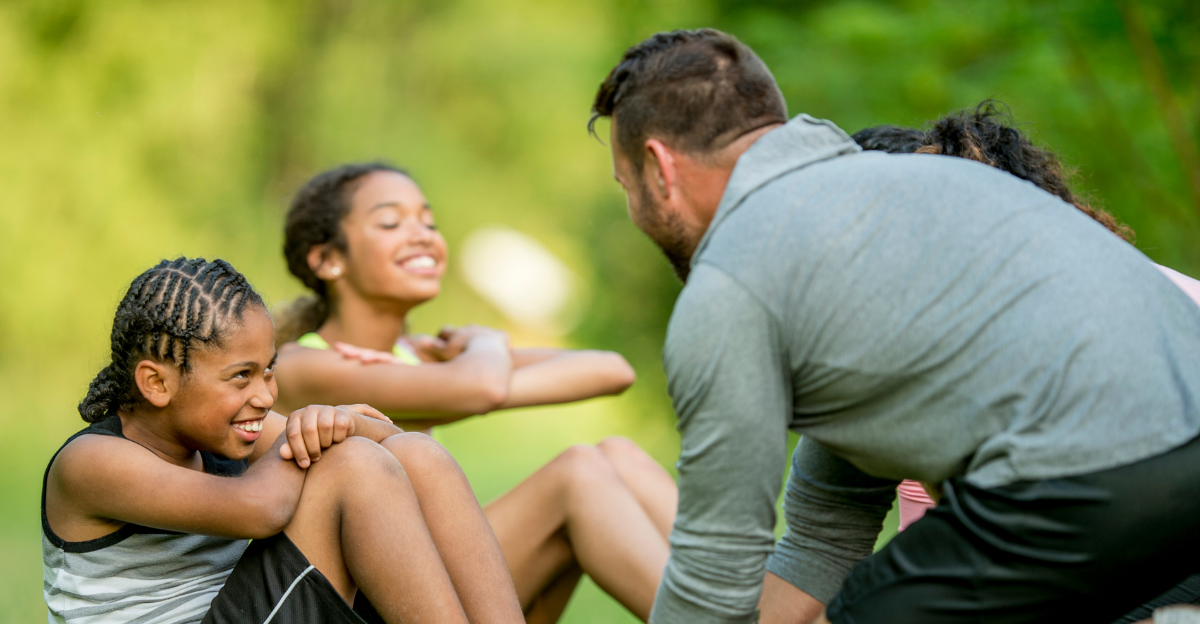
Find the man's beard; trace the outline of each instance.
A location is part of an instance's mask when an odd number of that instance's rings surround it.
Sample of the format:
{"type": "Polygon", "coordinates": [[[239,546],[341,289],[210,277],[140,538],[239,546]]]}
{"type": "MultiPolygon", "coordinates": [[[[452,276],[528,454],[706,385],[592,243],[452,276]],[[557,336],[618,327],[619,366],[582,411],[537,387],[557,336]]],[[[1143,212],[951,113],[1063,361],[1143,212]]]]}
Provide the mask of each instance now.
{"type": "Polygon", "coordinates": [[[666,256],[678,278],[685,284],[689,275],[692,256],[697,243],[689,240],[685,225],[675,213],[662,209],[644,187],[640,189],[639,207],[644,225],[643,230],[666,256]]]}

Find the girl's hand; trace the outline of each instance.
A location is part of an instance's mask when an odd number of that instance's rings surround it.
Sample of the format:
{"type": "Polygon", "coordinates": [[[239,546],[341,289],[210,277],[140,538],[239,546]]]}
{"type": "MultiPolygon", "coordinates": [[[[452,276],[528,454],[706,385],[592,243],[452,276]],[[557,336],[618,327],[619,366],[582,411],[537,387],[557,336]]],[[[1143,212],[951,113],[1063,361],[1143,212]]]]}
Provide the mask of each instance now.
{"type": "Polygon", "coordinates": [[[448,360],[445,356],[446,342],[440,338],[426,334],[413,334],[415,335],[403,336],[400,340],[410,347],[420,360],[424,362],[442,362],[448,360]]]}
{"type": "Polygon", "coordinates": [[[491,328],[475,325],[469,325],[458,328],[447,326],[442,329],[438,337],[444,341],[446,345],[442,353],[444,359],[449,360],[459,356],[474,340],[498,340],[506,350],[508,346],[508,337],[504,332],[491,328]]]}
{"type": "Polygon", "coordinates": [[[339,342],[335,342],[333,348],[347,359],[355,359],[364,364],[385,363],[397,363],[400,361],[393,353],[380,351],[339,342]]]}
{"type": "Polygon", "coordinates": [[[349,406],[335,407],[319,405],[311,405],[290,413],[285,428],[286,443],[280,447],[280,456],[286,460],[295,460],[298,466],[303,469],[320,459],[322,449],[337,443],[354,434],[357,419],[359,415],[377,416],[366,411],[378,412],[367,406],[349,406]]]}

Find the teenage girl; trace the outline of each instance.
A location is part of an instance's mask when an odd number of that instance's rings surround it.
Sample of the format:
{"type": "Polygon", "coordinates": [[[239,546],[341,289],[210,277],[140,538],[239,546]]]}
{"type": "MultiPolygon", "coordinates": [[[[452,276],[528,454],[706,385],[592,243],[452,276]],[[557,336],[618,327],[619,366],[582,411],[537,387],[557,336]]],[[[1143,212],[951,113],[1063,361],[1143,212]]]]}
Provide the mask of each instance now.
{"type": "Polygon", "coordinates": [[[42,501],[44,592],[51,622],[243,623],[336,622],[520,622],[521,614],[500,550],[455,460],[427,436],[402,433],[381,414],[366,406],[306,406],[285,418],[271,411],[276,399],[274,327],[261,299],[239,273],[225,262],[182,258],[158,264],[135,279],[117,309],[111,335],[111,362],[95,378],[78,409],[89,426],[69,439],[51,460],[45,474],[42,501]]]}
{"type": "MultiPolygon", "coordinates": [[[[285,253],[291,272],[313,291],[315,298],[303,299],[282,315],[278,372],[281,405],[290,408],[311,403],[367,403],[383,411],[407,429],[421,428],[503,408],[569,402],[623,391],[635,380],[631,368],[618,354],[594,351],[511,349],[503,332],[475,326],[444,330],[439,337],[405,337],[407,312],[438,294],[447,259],[447,244],[434,225],[434,216],[420,188],[406,173],[385,164],[347,165],[318,175],[298,192],[286,220],[285,253]]],[[[641,619],[646,620],[668,556],[667,537],[674,520],[678,492],[671,477],[631,441],[613,438],[594,446],[572,447],[484,509],[505,557],[528,621],[557,621],[583,572],[641,619]]]]}
{"type": "MultiPolygon", "coordinates": [[[[1108,212],[1089,205],[1071,191],[1068,175],[1056,154],[1034,144],[1003,115],[994,101],[986,100],[972,110],[956,112],[932,122],[928,130],[883,126],[862,129],[852,136],[863,149],[897,153],[937,154],[965,158],[993,166],[1034,184],[1080,210],[1116,235],[1131,243],[1136,239],[1132,228],[1119,222],[1108,212]]],[[[899,529],[903,530],[920,518],[935,505],[936,488],[906,479],[898,488],[899,529]]],[[[1200,574],[1187,579],[1180,585],[1122,618],[1119,623],[1134,622],[1150,616],[1153,607],[1184,602],[1200,602],[1200,574]]],[[[1158,269],[1200,306],[1200,282],[1169,268],[1156,265],[1158,269]]]]}

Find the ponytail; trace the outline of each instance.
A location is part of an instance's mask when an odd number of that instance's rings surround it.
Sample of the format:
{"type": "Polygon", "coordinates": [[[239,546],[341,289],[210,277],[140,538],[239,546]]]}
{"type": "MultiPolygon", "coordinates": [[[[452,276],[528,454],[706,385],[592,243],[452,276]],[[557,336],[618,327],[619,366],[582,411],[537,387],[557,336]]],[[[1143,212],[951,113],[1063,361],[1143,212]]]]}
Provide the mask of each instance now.
{"type": "Polygon", "coordinates": [[[274,314],[276,325],[276,344],[277,348],[289,342],[295,341],[305,334],[318,330],[328,317],[329,307],[327,300],[323,297],[317,296],[301,296],[274,314]]]}
{"type": "Polygon", "coordinates": [[[99,422],[118,408],[123,401],[130,393],[130,389],[125,382],[128,376],[123,376],[115,368],[112,363],[102,369],[90,383],[86,397],[78,404],[78,410],[84,421],[91,423],[99,422]]]}

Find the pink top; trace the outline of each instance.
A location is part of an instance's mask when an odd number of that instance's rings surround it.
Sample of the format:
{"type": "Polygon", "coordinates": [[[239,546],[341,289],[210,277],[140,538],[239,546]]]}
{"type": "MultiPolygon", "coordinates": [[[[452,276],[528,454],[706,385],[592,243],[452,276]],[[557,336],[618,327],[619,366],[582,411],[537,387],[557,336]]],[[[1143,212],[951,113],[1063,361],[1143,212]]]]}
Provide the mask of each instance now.
{"type": "Polygon", "coordinates": [[[1174,283],[1198,305],[1200,305],[1200,281],[1187,276],[1172,269],[1159,265],[1155,265],[1160,271],[1174,283]]]}
{"type": "MultiPolygon", "coordinates": [[[[898,529],[902,531],[925,514],[928,509],[934,507],[935,503],[929,497],[920,483],[905,479],[897,489],[900,520],[898,529]]],[[[1200,307],[1200,281],[1158,264],[1154,265],[1200,307]]]]}

